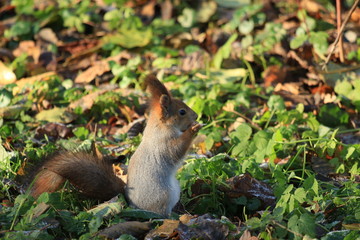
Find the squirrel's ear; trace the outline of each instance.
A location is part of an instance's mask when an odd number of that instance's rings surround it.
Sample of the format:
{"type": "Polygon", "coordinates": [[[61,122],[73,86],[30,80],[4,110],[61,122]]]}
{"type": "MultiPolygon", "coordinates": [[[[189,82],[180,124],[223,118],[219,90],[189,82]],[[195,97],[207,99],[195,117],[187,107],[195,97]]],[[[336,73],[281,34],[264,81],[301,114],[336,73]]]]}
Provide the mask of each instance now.
{"type": "Polygon", "coordinates": [[[164,85],[153,75],[148,75],[145,80],[145,85],[151,94],[150,107],[152,111],[157,112],[160,116],[161,119],[165,119],[169,116],[170,112],[171,100],[172,99],[170,94],[164,85]]]}
{"type": "Polygon", "coordinates": [[[161,107],[161,117],[162,119],[166,119],[169,116],[170,112],[170,99],[168,95],[162,94],[164,95],[161,95],[159,103],[161,107]]]}
{"type": "Polygon", "coordinates": [[[171,99],[171,95],[170,94],[164,85],[157,79],[155,75],[151,74],[145,78],[145,85],[147,89],[148,89],[152,96],[152,100],[156,102],[160,101],[160,97],[163,95],[167,95],[169,97],[169,101],[171,99]]]}

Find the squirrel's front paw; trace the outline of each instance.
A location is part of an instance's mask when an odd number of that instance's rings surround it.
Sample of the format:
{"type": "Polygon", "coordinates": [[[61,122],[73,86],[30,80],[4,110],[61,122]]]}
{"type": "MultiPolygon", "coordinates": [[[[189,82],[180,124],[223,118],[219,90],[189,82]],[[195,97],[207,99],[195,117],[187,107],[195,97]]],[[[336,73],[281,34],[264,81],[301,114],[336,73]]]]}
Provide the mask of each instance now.
{"type": "Polygon", "coordinates": [[[191,127],[191,131],[194,133],[197,133],[204,125],[205,124],[201,124],[197,122],[194,122],[191,127]]]}

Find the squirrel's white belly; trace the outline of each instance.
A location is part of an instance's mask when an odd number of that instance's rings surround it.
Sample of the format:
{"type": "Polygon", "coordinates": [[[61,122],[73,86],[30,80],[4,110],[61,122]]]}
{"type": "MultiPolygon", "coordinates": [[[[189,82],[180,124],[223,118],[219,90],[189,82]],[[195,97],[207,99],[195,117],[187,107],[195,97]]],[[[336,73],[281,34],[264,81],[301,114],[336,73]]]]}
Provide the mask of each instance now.
{"type": "Polygon", "coordinates": [[[168,211],[171,212],[172,209],[176,204],[179,201],[180,197],[180,188],[179,183],[175,176],[175,173],[169,176],[169,180],[168,180],[170,188],[169,196],[169,207],[168,211]]]}

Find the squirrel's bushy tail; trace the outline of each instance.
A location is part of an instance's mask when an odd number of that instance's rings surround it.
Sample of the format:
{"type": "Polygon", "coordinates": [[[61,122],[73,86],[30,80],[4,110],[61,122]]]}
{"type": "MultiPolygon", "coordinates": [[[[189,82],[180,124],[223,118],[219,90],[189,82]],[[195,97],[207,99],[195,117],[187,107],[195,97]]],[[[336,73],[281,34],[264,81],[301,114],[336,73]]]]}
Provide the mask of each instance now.
{"type": "Polygon", "coordinates": [[[101,200],[108,200],[120,193],[123,193],[125,188],[125,183],[115,175],[111,162],[107,162],[91,154],[83,152],[65,152],[63,153],[59,153],[49,158],[42,166],[36,176],[33,184],[30,190],[30,194],[35,198],[44,192],[53,192],[59,189],[66,180],[67,180],[77,188],[78,188],[80,192],[89,197],[101,200]]]}

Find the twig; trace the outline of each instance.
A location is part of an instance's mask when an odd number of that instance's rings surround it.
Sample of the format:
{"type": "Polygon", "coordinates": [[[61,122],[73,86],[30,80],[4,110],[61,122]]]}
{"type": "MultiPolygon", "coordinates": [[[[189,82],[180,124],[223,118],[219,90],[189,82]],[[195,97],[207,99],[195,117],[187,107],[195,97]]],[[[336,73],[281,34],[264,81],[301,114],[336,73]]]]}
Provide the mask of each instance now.
{"type": "Polygon", "coordinates": [[[285,226],[281,224],[274,220],[270,221],[275,225],[276,225],[281,228],[286,230],[291,233],[292,233],[296,236],[303,238],[304,236],[301,234],[294,231],[293,231],[285,226]]]}
{"type": "Polygon", "coordinates": [[[249,118],[245,116],[245,115],[238,112],[234,110],[230,111],[227,111],[233,113],[239,116],[245,120],[255,129],[259,131],[263,130],[262,129],[259,125],[255,123],[249,118]]]}
{"type": "Polygon", "coordinates": [[[317,70],[317,73],[324,74],[332,74],[348,72],[353,71],[359,69],[360,69],[360,64],[358,64],[356,65],[344,68],[334,69],[329,71],[317,70]]]}
{"type": "Polygon", "coordinates": [[[333,53],[342,35],[346,25],[350,18],[352,14],[355,10],[360,1],[360,0],[355,0],[355,1],[349,12],[341,26],[340,31],[339,31],[337,36],[332,46],[331,50],[326,59],[323,65],[323,70],[326,70],[326,66],[330,60],[331,56],[333,53]]]}
{"type": "MultiPolygon", "coordinates": [[[[341,25],[342,21],[341,16],[341,0],[336,0],[336,4],[337,20],[337,31],[340,32],[341,25]]],[[[339,42],[339,52],[340,62],[343,63],[344,61],[344,54],[343,43],[343,39],[344,38],[340,37],[339,42]]]]}

